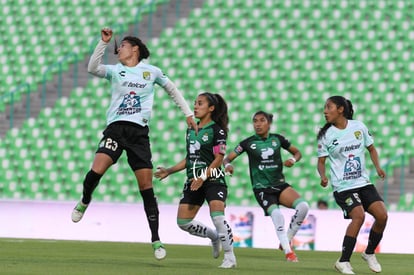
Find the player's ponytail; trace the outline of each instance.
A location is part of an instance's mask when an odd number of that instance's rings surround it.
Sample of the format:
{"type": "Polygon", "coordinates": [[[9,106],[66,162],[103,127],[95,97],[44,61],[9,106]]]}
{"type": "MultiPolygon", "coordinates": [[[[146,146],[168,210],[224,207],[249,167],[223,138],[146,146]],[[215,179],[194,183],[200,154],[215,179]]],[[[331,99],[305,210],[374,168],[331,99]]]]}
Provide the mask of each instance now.
{"type": "Polygon", "coordinates": [[[207,92],[200,94],[201,95],[205,95],[209,103],[209,106],[215,106],[214,110],[211,115],[212,120],[218,124],[226,133],[227,134],[229,129],[228,128],[229,119],[228,114],[228,108],[227,104],[222,96],[218,94],[214,94],[207,92]]]}
{"type": "Polygon", "coordinates": [[[115,36],[114,41],[114,54],[117,55],[118,55],[118,49],[117,40],[115,36]]]}

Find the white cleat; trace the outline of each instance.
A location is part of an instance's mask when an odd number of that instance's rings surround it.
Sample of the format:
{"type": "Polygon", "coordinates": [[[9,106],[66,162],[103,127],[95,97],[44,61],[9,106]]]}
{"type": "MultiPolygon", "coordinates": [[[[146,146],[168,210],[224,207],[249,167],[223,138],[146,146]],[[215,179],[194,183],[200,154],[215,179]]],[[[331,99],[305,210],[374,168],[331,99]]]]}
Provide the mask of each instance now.
{"type": "Polygon", "coordinates": [[[88,205],[83,204],[82,202],[78,202],[74,209],[73,209],[71,217],[73,222],[77,223],[78,222],[81,220],[88,206],[88,205]]]}
{"type": "Polygon", "coordinates": [[[221,246],[221,241],[219,237],[216,239],[218,240],[212,241],[212,252],[213,258],[218,258],[220,256],[221,246]]]}
{"type": "Polygon", "coordinates": [[[339,260],[337,260],[334,266],[334,268],[338,271],[343,274],[356,274],[352,271],[352,267],[350,263],[351,262],[339,262],[339,260]]]}
{"type": "Polygon", "coordinates": [[[154,251],[154,256],[157,260],[161,260],[165,258],[167,254],[163,244],[159,241],[155,241],[157,242],[153,242],[152,244],[154,251]]]}
{"type": "Polygon", "coordinates": [[[376,258],[375,254],[366,254],[364,251],[361,255],[363,259],[367,262],[370,269],[372,271],[376,273],[380,273],[382,270],[381,266],[378,262],[376,258]]]}
{"type": "Polygon", "coordinates": [[[235,256],[234,255],[228,256],[225,255],[224,259],[222,263],[219,267],[220,268],[228,269],[235,268],[236,268],[237,265],[235,256]]]}

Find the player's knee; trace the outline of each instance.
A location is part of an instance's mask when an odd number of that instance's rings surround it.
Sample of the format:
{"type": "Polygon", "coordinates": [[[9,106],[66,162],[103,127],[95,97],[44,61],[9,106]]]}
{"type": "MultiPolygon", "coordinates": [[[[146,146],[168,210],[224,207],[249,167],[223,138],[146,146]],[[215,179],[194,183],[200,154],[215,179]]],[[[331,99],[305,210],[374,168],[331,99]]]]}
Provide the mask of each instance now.
{"type": "Polygon", "coordinates": [[[352,222],[353,223],[359,226],[362,226],[363,222],[364,224],[365,218],[364,212],[362,215],[358,213],[359,214],[354,214],[351,216],[352,222]]]}
{"type": "Polygon", "coordinates": [[[189,233],[193,235],[196,231],[196,227],[193,224],[191,219],[177,219],[177,224],[180,229],[189,233]]]}
{"type": "Polygon", "coordinates": [[[388,218],[388,214],[386,212],[376,217],[376,222],[380,228],[384,229],[387,223],[388,218]]]}

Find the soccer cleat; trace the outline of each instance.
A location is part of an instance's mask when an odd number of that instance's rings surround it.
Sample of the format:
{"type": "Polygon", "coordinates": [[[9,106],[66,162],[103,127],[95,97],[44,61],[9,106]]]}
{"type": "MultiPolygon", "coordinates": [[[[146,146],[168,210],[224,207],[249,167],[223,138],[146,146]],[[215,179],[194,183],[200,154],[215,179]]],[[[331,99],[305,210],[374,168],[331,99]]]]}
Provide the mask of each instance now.
{"type": "Polygon", "coordinates": [[[366,254],[364,251],[361,255],[363,259],[367,262],[369,267],[371,270],[372,271],[376,273],[380,273],[382,270],[381,266],[378,262],[376,258],[375,254],[366,254]]]}
{"type": "Polygon", "coordinates": [[[221,268],[228,269],[235,268],[237,266],[236,259],[234,255],[234,254],[230,255],[225,255],[222,264],[218,267],[221,268]]]}
{"type": "Polygon", "coordinates": [[[71,219],[72,217],[72,221],[76,223],[80,221],[82,218],[88,206],[88,205],[83,204],[80,200],[80,202],[78,202],[74,209],[73,208],[71,219]]]}
{"type": "Polygon", "coordinates": [[[165,258],[166,256],[166,251],[164,246],[160,241],[156,241],[152,243],[152,246],[154,250],[154,255],[157,260],[161,260],[165,258]]]}
{"type": "Polygon", "coordinates": [[[221,242],[220,238],[217,238],[217,240],[212,241],[212,254],[214,258],[218,258],[220,256],[221,246],[221,242]]]}
{"type": "Polygon", "coordinates": [[[343,274],[356,274],[352,271],[352,267],[350,263],[351,262],[339,262],[339,260],[337,260],[334,266],[334,268],[338,271],[343,274]]]}
{"type": "Polygon", "coordinates": [[[289,253],[288,253],[285,255],[286,259],[286,261],[291,262],[298,262],[298,259],[295,253],[293,251],[289,253]]]}

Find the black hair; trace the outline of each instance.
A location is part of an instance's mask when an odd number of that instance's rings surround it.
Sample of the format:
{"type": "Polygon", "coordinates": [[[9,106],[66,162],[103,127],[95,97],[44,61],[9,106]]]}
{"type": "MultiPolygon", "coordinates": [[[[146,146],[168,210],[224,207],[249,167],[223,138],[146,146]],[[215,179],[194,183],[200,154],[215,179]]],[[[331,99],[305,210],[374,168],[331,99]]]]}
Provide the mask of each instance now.
{"type": "Polygon", "coordinates": [[[266,117],[266,118],[270,125],[273,121],[273,114],[271,114],[261,110],[260,110],[255,113],[254,114],[252,118],[253,119],[258,115],[262,115],[266,117]]]}
{"type": "MultiPolygon", "coordinates": [[[[150,56],[150,52],[145,44],[139,38],[131,36],[125,36],[122,41],[126,41],[132,45],[133,46],[138,46],[139,50],[139,55],[138,59],[139,63],[142,59],[145,59],[149,57],[150,56]]],[[[115,46],[114,53],[117,54],[118,54],[118,48],[116,38],[115,41],[115,46]]]]}
{"type": "Polygon", "coordinates": [[[328,202],[326,200],[322,199],[318,199],[317,204],[318,208],[320,206],[326,206],[324,207],[328,208],[328,202]]]}
{"type": "MultiPolygon", "coordinates": [[[[327,101],[331,101],[333,103],[337,106],[337,108],[341,107],[345,108],[343,113],[344,117],[352,121],[354,112],[352,102],[342,96],[332,96],[327,99],[327,101]]],[[[333,124],[328,122],[319,130],[319,131],[317,135],[317,140],[321,139],[325,135],[327,130],[333,124]]]]}
{"type": "Polygon", "coordinates": [[[228,127],[229,120],[228,113],[228,107],[226,102],[222,96],[218,94],[208,93],[210,92],[205,92],[198,95],[201,96],[205,96],[207,99],[209,106],[215,106],[215,107],[211,115],[212,120],[218,124],[226,133],[227,134],[229,130],[228,127]]]}

